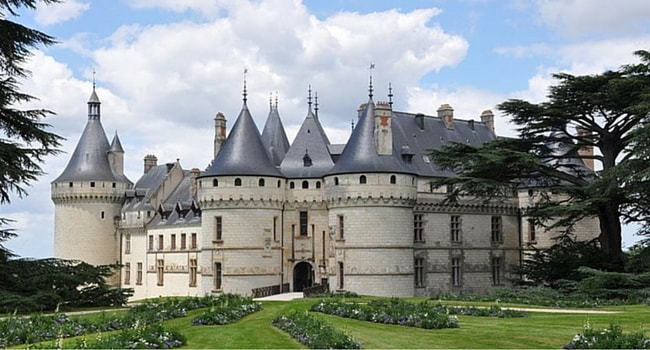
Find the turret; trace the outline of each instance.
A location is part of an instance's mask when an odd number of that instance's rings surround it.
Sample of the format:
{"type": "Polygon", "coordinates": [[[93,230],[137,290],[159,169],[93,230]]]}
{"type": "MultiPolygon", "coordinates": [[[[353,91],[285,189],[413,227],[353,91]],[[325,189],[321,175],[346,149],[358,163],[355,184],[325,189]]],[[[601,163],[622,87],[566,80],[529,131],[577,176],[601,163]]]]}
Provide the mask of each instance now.
{"type": "Polygon", "coordinates": [[[123,176],[124,174],[124,151],[122,146],[118,135],[116,130],[113,140],[112,140],[108,154],[109,159],[109,163],[112,169],[116,175],[123,176]]]}

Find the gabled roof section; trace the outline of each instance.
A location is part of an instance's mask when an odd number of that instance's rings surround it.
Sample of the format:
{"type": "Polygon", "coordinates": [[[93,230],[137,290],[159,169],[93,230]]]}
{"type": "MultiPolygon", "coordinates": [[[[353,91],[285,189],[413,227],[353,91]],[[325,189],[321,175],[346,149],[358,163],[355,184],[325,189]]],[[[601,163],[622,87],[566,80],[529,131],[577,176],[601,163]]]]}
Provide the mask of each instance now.
{"type": "Polygon", "coordinates": [[[299,130],[293,142],[280,166],[281,171],[287,178],[312,178],[321,177],[331,170],[334,165],[329,152],[329,142],[320,123],[312,111],[310,106],[308,113],[299,130]]]}
{"type": "Polygon", "coordinates": [[[101,122],[98,107],[100,103],[94,88],[88,103],[90,107],[87,124],[65,169],[53,182],[82,181],[128,181],[128,179],[117,176],[111,169],[107,154],[110,148],[107,137],[101,122]]]}
{"type": "Polygon", "coordinates": [[[271,105],[269,114],[262,132],[261,138],[272,162],[275,166],[279,166],[286,154],[289,148],[289,143],[278,111],[277,104],[275,105],[271,105]]]}
{"type": "Polygon", "coordinates": [[[485,123],[479,121],[454,119],[452,129],[446,127],[440,118],[428,115],[398,112],[393,112],[392,125],[393,146],[394,152],[401,153],[404,146],[412,153],[412,160],[409,165],[412,170],[420,176],[435,177],[445,177],[454,176],[454,172],[443,170],[437,166],[429,156],[430,149],[439,149],[453,142],[463,143],[475,146],[479,146],[496,138],[485,123]]]}
{"type": "Polygon", "coordinates": [[[351,173],[393,172],[396,173],[415,173],[412,169],[407,168],[401,159],[400,153],[393,150],[392,155],[378,155],[375,145],[374,136],[374,125],[375,105],[371,98],[370,98],[340,157],[332,170],[328,173],[329,175],[351,173]]]}
{"type": "Polygon", "coordinates": [[[284,177],[271,161],[265,148],[258,130],[250,113],[245,100],[242,109],[222,148],[206,171],[202,175],[202,177],[220,175],[238,175],[269,176],[284,177]]]}

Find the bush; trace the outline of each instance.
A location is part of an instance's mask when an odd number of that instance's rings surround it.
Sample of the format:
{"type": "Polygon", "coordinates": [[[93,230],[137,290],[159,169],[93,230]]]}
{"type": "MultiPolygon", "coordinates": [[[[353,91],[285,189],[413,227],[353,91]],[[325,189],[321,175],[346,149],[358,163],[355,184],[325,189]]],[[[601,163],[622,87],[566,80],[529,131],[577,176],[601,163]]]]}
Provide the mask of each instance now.
{"type": "Polygon", "coordinates": [[[315,318],[307,313],[301,313],[295,312],[289,315],[282,315],[275,319],[272,324],[290,335],[301,343],[312,349],[361,349],[363,345],[347,335],[337,330],[323,321],[315,318]]]}
{"type": "Polygon", "coordinates": [[[600,331],[595,330],[587,323],[583,333],[578,334],[568,343],[562,347],[566,349],[646,349],[650,348],[650,339],[646,338],[643,334],[639,332],[628,334],[624,334],[621,327],[617,325],[613,325],[600,331]]]}

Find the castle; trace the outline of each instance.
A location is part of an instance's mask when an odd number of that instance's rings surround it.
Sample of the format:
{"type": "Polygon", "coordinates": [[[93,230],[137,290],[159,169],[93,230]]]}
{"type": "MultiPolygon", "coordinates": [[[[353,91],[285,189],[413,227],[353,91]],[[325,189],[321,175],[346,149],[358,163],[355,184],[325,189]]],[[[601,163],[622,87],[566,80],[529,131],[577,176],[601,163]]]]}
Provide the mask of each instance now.
{"type": "MultiPolygon", "coordinates": [[[[331,144],[318,117],[318,107],[312,109],[311,92],[306,116],[291,145],[288,140],[276,104],[270,103],[270,111],[261,134],[248,110],[245,86],[242,109],[228,134],[225,115],[218,113],[214,119],[213,162],[205,169],[183,169],[178,160],[160,165],[155,155],[145,155],[143,175],[134,184],[124,176],[124,151],[117,133],[109,143],[101,123],[100,102],[94,87],[88,103],[88,121],[65,170],[50,184],[55,208],[55,256],[98,264],[120,263],[119,285],[134,289],[134,298],[231,292],[249,295],[260,290],[299,291],[318,284],[361,294],[384,296],[427,296],[442,292],[486,293],[507,283],[529,245],[549,246],[554,234],[537,227],[521,214],[523,208],[534,203],[542,188],[524,187],[507,200],[486,202],[468,197],[453,205],[443,202],[450,188],[433,188],[430,179],[455,175],[436,166],[427,152],[454,141],[478,146],[495,138],[494,116],[488,109],[481,114],[480,121],[455,119],[452,106],[443,103],[435,116],[394,111],[392,102],[373,102],[372,84],[368,99],[357,111],[358,120],[346,144],[331,144]]],[[[593,237],[598,231],[597,220],[584,220],[575,231],[578,236],[593,237]]]]}

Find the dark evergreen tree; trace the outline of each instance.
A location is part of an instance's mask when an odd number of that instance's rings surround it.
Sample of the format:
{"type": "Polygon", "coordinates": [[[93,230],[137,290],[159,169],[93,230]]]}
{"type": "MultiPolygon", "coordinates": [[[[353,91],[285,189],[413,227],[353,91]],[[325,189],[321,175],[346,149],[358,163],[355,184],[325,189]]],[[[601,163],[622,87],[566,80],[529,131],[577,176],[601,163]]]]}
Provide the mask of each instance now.
{"type": "MultiPolygon", "coordinates": [[[[25,188],[43,172],[41,166],[45,156],[58,153],[61,139],[58,135],[48,131],[49,125],[42,121],[46,116],[51,115],[51,111],[41,109],[35,110],[21,110],[17,106],[35,99],[34,97],[19,91],[19,80],[27,76],[29,72],[24,69],[23,65],[30,55],[30,50],[39,45],[52,45],[55,41],[51,36],[8,20],[8,15],[17,16],[20,8],[35,9],[37,0],[0,0],[0,205],[10,203],[10,194],[14,193],[21,197],[27,194],[25,188]]],[[[7,218],[0,218],[0,261],[8,258],[12,255],[1,243],[14,236],[15,232],[7,227],[11,220],[7,218]]],[[[42,0],[43,3],[53,3],[59,0],[42,0]]]]}
{"type": "Polygon", "coordinates": [[[520,186],[535,186],[546,189],[540,202],[525,211],[524,215],[534,218],[536,224],[545,225],[549,228],[563,228],[566,234],[570,234],[574,223],[585,218],[598,217],[600,224],[599,247],[618,270],[623,268],[624,258],[622,250],[622,223],[639,221],[648,226],[648,188],[650,190],[647,147],[650,133],[645,126],[650,119],[650,51],[636,51],[641,62],[623,66],[616,70],[594,75],[578,76],[563,73],[554,75],[558,83],[550,88],[547,101],[537,104],[515,99],[501,103],[498,107],[518,127],[519,139],[501,138],[477,148],[459,143],[431,152],[438,165],[455,171],[459,176],[434,181],[434,186],[455,185],[454,190],[447,200],[454,201],[461,194],[468,194],[487,199],[512,196],[513,191],[520,186]],[[596,162],[596,172],[589,171],[584,164],[589,161],[596,162]],[[592,155],[580,151],[592,148],[592,155]]]}

